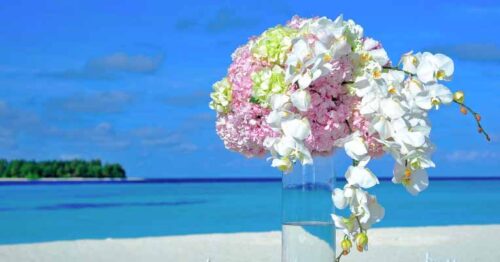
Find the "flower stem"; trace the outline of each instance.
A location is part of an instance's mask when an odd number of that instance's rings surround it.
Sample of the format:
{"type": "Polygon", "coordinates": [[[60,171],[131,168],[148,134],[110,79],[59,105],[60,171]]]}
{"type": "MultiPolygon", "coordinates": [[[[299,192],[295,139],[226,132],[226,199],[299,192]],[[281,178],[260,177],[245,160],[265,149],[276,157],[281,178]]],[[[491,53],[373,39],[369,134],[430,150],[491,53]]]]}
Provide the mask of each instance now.
{"type": "Polygon", "coordinates": [[[358,216],[355,216],[356,219],[358,223],[361,233],[363,233],[363,231],[366,232],[365,228],[364,230],[363,228],[360,221],[358,216]]]}
{"type": "Polygon", "coordinates": [[[490,137],[483,127],[482,126],[480,122],[480,116],[478,113],[468,106],[466,104],[458,102],[459,101],[454,100],[453,102],[467,109],[471,113],[475,120],[479,131],[481,133],[484,135],[487,141],[491,141],[490,137]]]}
{"type": "MultiPolygon", "coordinates": [[[[453,102],[454,102],[459,105],[462,106],[472,113],[473,116],[476,121],[477,127],[478,127],[478,131],[484,135],[487,141],[491,141],[491,139],[487,132],[485,131],[480,122],[480,115],[471,108],[465,104],[454,100],[453,102]]],[[[398,67],[384,66],[383,69],[390,70],[394,70],[403,72],[411,76],[416,76],[416,75],[410,72],[404,70],[398,67]]]]}
{"type": "Polygon", "coordinates": [[[340,262],[341,257],[343,256],[343,252],[341,252],[337,257],[335,260],[335,262],[340,262]]]}
{"type": "Polygon", "coordinates": [[[393,70],[400,71],[412,76],[416,76],[417,75],[410,72],[404,70],[398,67],[384,66],[381,68],[388,70],[393,70]]]}
{"type": "MultiPolygon", "coordinates": [[[[354,132],[353,131],[352,127],[351,127],[349,122],[346,118],[345,122],[348,128],[350,133],[354,132]]],[[[357,166],[359,163],[360,162],[354,159],[352,159],[352,164],[353,166],[357,166]]]]}

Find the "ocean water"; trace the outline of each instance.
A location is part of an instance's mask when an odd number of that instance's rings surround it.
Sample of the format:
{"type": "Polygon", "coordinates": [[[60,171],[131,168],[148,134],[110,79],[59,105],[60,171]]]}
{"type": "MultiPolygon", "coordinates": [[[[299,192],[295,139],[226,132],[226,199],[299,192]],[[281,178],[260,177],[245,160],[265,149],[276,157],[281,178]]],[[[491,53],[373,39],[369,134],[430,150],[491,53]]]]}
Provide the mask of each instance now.
{"type": "MultiPolygon", "coordinates": [[[[240,182],[238,183],[100,183],[0,185],[0,244],[27,243],[63,240],[121,238],[209,233],[252,232],[281,230],[281,182],[240,182]]],[[[474,224],[500,224],[500,180],[454,180],[452,181],[431,181],[431,187],[418,197],[411,196],[400,186],[384,181],[372,191],[386,208],[386,218],[376,227],[453,225],[474,224]]]]}

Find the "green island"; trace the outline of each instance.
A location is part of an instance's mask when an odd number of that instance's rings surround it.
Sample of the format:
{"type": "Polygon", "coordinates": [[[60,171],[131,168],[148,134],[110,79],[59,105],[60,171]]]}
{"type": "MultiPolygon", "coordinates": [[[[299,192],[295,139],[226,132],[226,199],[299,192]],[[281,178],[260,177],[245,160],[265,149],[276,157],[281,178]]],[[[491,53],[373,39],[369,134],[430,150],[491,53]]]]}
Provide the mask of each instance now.
{"type": "Polygon", "coordinates": [[[119,164],[114,163],[110,164],[104,164],[98,159],[89,161],[74,159],[76,160],[54,160],[44,161],[10,160],[0,159],[0,178],[19,178],[32,179],[55,178],[126,178],[126,173],[123,167],[119,164]]]}

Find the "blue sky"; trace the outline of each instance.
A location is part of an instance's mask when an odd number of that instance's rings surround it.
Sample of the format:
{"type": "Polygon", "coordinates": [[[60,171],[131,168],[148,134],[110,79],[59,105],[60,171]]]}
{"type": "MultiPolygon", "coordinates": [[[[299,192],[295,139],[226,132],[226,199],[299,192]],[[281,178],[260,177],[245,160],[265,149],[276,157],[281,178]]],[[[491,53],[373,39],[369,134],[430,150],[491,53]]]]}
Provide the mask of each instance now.
{"type": "MultiPolygon", "coordinates": [[[[286,21],[293,15],[335,17],[341,13],[362,25],[367,35],[381,41],[393,60],[397,61],[402,53],[412,50],[419,51],[426,50],[443,52],[455,60],[455,79],[448,85],[453,89],[463,89],[466,94],[466,101],[480,112],[494,141],[487,143],[478,135],[472,118],[460,115],[456,106],[445,107],[432,115],[433,129],[432,138],[438,147],[434,157],[438,167],[430,172],[434,176],[500,176],[500,106],[500,36],[497,31],[500,20],[500,3],[496,1],[219,1],[186,0],[182,1],[65,1],[16,0],[2,2],[0,10],[0,158],[15,158],[42,159],[100,158],[108,162],[121,162],[132,177],[227,177],[244,176],[257,177],[280,176],[264,159],[249,159],[224,149],[214,130],[215,115],[207,106],[212,83],[224,76],[233,50],[247,41],[248,37],[259,34],[267,28],[286,21]]],[[[379,176],[391,176],[392,160],[385,158],[370,164],[379,176]]],[[[347,160],[338,156],[338,171],[344,170],[347,160]]]]}

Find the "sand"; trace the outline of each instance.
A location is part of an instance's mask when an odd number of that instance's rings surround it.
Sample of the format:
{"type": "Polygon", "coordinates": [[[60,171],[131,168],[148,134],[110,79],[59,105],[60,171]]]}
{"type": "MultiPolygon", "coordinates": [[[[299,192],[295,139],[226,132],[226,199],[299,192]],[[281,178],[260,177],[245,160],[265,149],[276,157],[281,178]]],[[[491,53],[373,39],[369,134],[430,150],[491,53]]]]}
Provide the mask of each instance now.
{"type": "MultiPolygon", "coordinates": [[[[98,262],[104,261],[121,262],[143,261],[148,262],[160,261],[165,262],[177,261],[186,262],[209,262],[228,261],[232,262],[247,261],[280,261],[280,248],[281,236],[280,232],[215,234],[125,239],[87,240],[67,241],[0,246],[0,261],[7,262],[23,262],[27,261],[54,262],[81,262],[85,261],[98,262]]],[[[359,253],[355,250],[341,261],[409,261],[430,261],[434,262],[441,261],[500,261],[500,225],[484,226],[415,227],[411,228],[392,228],[372,229],[369,234],[370,240],[370,247],[368,252],[359,253]]]]}

